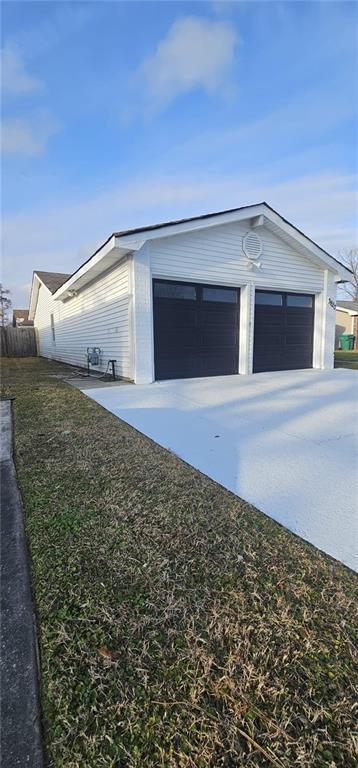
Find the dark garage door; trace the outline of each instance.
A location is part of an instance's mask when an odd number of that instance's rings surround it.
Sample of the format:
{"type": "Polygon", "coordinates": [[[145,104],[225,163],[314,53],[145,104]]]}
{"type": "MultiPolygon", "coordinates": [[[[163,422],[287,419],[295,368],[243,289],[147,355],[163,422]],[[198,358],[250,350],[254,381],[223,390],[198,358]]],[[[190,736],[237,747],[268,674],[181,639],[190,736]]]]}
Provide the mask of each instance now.
{"type": "Polygon", "coordinates": [[[167,379],[233,374],[238,372],[238,334],[239,312],[239,289],[217,286],[158,280],[153,280],[153,291],[155,376],[156,380],[167,379]]]}
{"type": "Polygon", "coordinates": [[[255,298],[254,356],[254,372],[272,371],[307,368],[312,367],[313,338],[314,306],[314,297],[310,295],[267,291],[256,291],[255,298]]]}

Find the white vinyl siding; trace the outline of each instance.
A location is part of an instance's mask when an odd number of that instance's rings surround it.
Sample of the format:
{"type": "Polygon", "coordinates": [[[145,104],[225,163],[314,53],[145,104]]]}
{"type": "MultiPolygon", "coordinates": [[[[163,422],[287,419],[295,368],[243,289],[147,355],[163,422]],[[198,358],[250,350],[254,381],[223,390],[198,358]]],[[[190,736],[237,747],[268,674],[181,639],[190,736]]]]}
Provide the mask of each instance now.
{"type": "Polygon", "coordinates": [[[55,301],[47,289],[41,285],[35,317],[41,355],[79,366],[86,366],[86,348],[96,346],[102,350],[99,370],[104,371],[109,359],[115,358],[117,375],[143,383],[154,381],[154,362],[152,284],[153,277],[236,287],[241,288],[239,372],[246,374],[252,372],[255,299],[255,289],[263,289],[315,294],[315,318],[313,366],[317,368],[328,368],[333,366],[334,311],[331,307],[336,295],[335,273],[320,262],[314,253],[311,258],[301,245],[295,246],[288,242],[285,232],[281,238],[270,222],[254,229],[262,240],[262,254],[258,260],[262,264],[252,263],[244,254],[242,248],[243,237],[250,229],[250,221],[236,221],[145,241],[132,257],[127,257],[110,270],[99,275],[75,296],[64,301],[55,301]],[[54,338],[51,329],[51,314],[53,314],[54,338]]]}
{"type": "Polygon", "coordinates": [[[36,329],[37,333],[38,352],[40,356],[45,357],[52,358],[53,356],[54,347],[51,324],[51,314],[55,315],[55,308],[51,293],[42,283],[39,288],[34,320],[34,325],[36,329]]]}
{"type": "Polygon", "coordinates": [[[291,291],[303,291],[317,293],[323,289],[323,270],[311,261],[300,254],[265,227],[256,229],[263,242],[263,252],[259,260],[262,264],[261,268],[251,267],[242,251],[242,239],[249,229],[248,222],[237,222],[151,241],[150,246],[152,276],[192,280],[199,282],[237,286],[253,283],[258,287],[276,288],[291,291]]]}
{"type": "Polygon", "coordinates": [[[101,348],[101,363],[97,370],[105,371],[108,359],[116,359],[116,375],[126,378],[132,378],[130,339],[130,328],[129,263],[127,259],[83,289],[74,297],[63,302],[54,300],[47,288],[41,285],[35,314],[35,323],[38,333],[39,352],[41,356],[84,367],[87,365],[86,348],[95,346],[101,348]],[[53,313],[54,339],[51,326],[51,317],[53,313]]]}

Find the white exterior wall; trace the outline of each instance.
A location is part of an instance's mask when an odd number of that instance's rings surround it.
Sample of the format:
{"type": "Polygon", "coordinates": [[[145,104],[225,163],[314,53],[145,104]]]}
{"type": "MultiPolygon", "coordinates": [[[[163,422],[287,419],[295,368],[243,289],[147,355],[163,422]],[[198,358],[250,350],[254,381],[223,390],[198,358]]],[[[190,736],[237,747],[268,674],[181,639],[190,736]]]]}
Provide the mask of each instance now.
{"type": "Polygon", "coordinates": [[[52,336],[50,322],[51,313],[55,313],[57,308],[50,292],[42,283],[39,287],[38,296],[34,318],[34,324],[37,334],[38,354],[43,357],[52,358],[54,350],[52,342],[52,336]]]}
{"type": "Polygon", "coordinates": [[[108,359],[116,359],[116,372],[119,377],[132,378],[132,346],[130,342],[130,320],[131,304],[129,276],[129,259],[125,260],[90,284],[79,291],[78,295],[63,302],[54,300],[50,292],[43,284],[40,288],[34,319],[34,324],[38,331],[39,355],[74,365],[85,367],[87,363],[86,351],[88,346],[97,346],[102,350],[101,363],[97,370],[105,371],[108,359]],[[53,342],[50,317],[52,312],[54,316],[55,334],[55,343],[53,342]]]}
{"type": "Polygon", "coordinates": [[[38,333],[40,355],[76,365],[86,366],[86,347],[97,346],[102,350],[100,370],[104,371],[109,358],[117,359],[117,375],[134,380],[139,384],[154,381],[153,311],[152,278],[192,281],[241,288],[239,372],[245,374],[252,373],[254,329],[255,288],[315,294],[315,313],[313,366],[317,368],[329,368],[333,366],[335,312],[328,300],[334,301],[336,296],[335,273],[309,259],[282,240],[265,226],[257,230],[263,242],[262,267],[258,269],[250,263],[242,251],[242,237],[250,228],[247,220],[150,240],[131,257],[124,260],[79,291],[78,295],[63,302],[55,301],[47,289],[41,285],[35,316],[35,323],[38,333]],[[50,319],[51,311],[55,321],[55,344],[52,339],[50,319]]]}
{"type": "Polygon", "coordinates": [[[249,229],[248,221],[243,221],[175,235],[149,241],[134,257],[133,286],[135,297],[134,319],[135,335],[135,381],[142,383],[154,381],[153,319],[152,306],[152,279],[157,278],[189,281],[237,287],[241,288],[239,373],[251,373],[253,365],[254,311],[255,288],[276,290],[305,292],[315,295],[315,322],[313,366],[329,368],[333,365],[335,311],[328,305],[328,298],[335,300],[336,290],[333,273],[305,257],[274,234],[266,227],[260,227],[257,231],[263,242],[262,265],[261,269],[254,268],[242,252],[242,237],[249,229]]]}
{"type": "Polygon", "coordinates": [[[334,368],[335,327],[336,313],[335,305],[336,301],[337,286],[332,272],[325,270],[325,288],[323,292],[323,295],[326,300],[324,310],[326,320],[323,335],[322,333],[323,347],[323,351],[322,358],[319,365],[314,367],[326,369],[330,369],[334,368]]]}
{"type": "Polygon", "coordinates": [[[194,281],[233,286],[239,286],[254,282],[258,287],[304,291],[314,293],[323,289],[323,270],[310,260],[305,258],[264,227],[256,229],[263,242],[262,270],[249,269],[247,257],[242,253],[242,238],[250,228],[248,222],[243,221],[150,241],[151,264],[153,276],[167,278],[186,279],[194,281]]]}
{"type": "Polygon", "coordinates": [[[134,381],[139,384],[154,380],[154,364],[153,315],[152,283],[149,246],[145,244],[143,248],[135,255],[132,261],[133,318],[132,322],[133,356],[134,381]]]}
{"type": "Polygon", "coordinates": [[[335,326],[335,319],[336,313],[335,309],[336,293],[337,287],[334,278],[334,273],[324,269],[323,273],[324,283],[322,292],[316,296],[315,303],[314,332],[313,359],[313,367],[318,368],[329,369],[334,367],[334,348],[335,326]]]}

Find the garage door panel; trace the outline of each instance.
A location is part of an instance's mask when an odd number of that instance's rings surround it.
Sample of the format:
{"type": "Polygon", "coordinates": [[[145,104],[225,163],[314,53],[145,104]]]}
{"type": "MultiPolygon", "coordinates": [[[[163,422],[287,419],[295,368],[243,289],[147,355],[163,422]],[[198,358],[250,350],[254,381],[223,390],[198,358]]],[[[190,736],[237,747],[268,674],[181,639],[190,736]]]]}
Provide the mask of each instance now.
{"type": "Polygon", "coordinates": [[[255,303],[254,352],[254,372],[282,370],[287,370],[312,367],[314,304],[314,297],[304,294],[292,294],[286,293],[257,291],[255,303]]]}
{"type": "Polygon", "coordinates": [[[198,284],[186,284],[182,291],[181,284],[155,280],[153,291],[154,338],[155,356],[155,375],[157,379],[223,375],[237,373],[238,355],[239,289],[224,288],[217,286],[205,286],[198,284]]]}
{"type": "Polygon", "coordinates": [[[283,341],[283,336],[278,334],[273,335],[262,335],[261,340],[255,343],[255,351],[256,355],[259,351],[263,355],[270,356],[277,348],[277,350],[281,348],[283,341]]]}
{"type": "Polygon", "coordinates": [[[292,313],[288,311],[286,315],[286,327],[310,327],[312,322],[312,310],[307,310],[300,313],[292,313]]]}
{"type": "Polygon", "coordinates": [[[178,366],[181,372],[180,378],[189,378],[201,375],[200,370],[200,362],[198,359],[196,354],[186,351],[185,354],[179,354],[170,356],[159,357],[156,363],[162,374],[161,379],[169,379],[178,378],[178,366]]]}
{"type": "Polygon", "coordinates": [[[236,311],[234,312],[220,314],[220,312],[214,313],[202,310],[200,320],[200,326],[202,337],[202,342],[205,347],[217,346],[219,347],[232,348],[234,352],[237,340],[236,323],[236,311]]]}
{"type": "Polygon", "coordinates": [[[172,324],[173,312],[175,313],[176,324],[185,327],[196,327],[197,323],[197,313],[196,306],[191,302],[183,306],[182,302],[173,301],[170,306],[167,302],[160,302],[160,313],[164,328],[165,323],[172,324]]]}

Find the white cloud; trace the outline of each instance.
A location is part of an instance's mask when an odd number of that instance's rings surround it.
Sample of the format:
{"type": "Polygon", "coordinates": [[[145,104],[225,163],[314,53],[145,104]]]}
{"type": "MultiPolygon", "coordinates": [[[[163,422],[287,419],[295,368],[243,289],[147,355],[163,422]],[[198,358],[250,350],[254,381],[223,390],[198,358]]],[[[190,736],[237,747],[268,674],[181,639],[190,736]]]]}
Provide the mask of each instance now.
{"type": "Polygon", "coordinates": [[[43,89],[43,83],[39,80],[35,78],[27,72],[19,50],[12,46],[6,45],[1,53],[0,68],[1,66],[1,86],[4,94],[11,94],[15,95],[34,92],[43,89]]]}
{"type": "Polygon", "coordinates": [[[47,110],[43,110],[32,115],[29,119],[15,118],[4,118],[1,124],[1,150],[4,155],[20,155],[34,157],[42,155],[45,149],[48,139],[53,135],[57,133],[59,129],[59,125],[47,110]]]}
{"type": "Polygon", "coordinates": [[[235,47],[238,41],[235,31],[229,23],[222,21],[217,21],[191,16],[175,21],[164,39],[160,41],[154,55],[144,60],[138,73],[144,84],[144,100],[149,111],[155,112],[164,108],[177,96],[197,88],[201,88],[210,93],[220,90],[224,93],[229,85],[230,71],[233,62],[235,47]]]}

